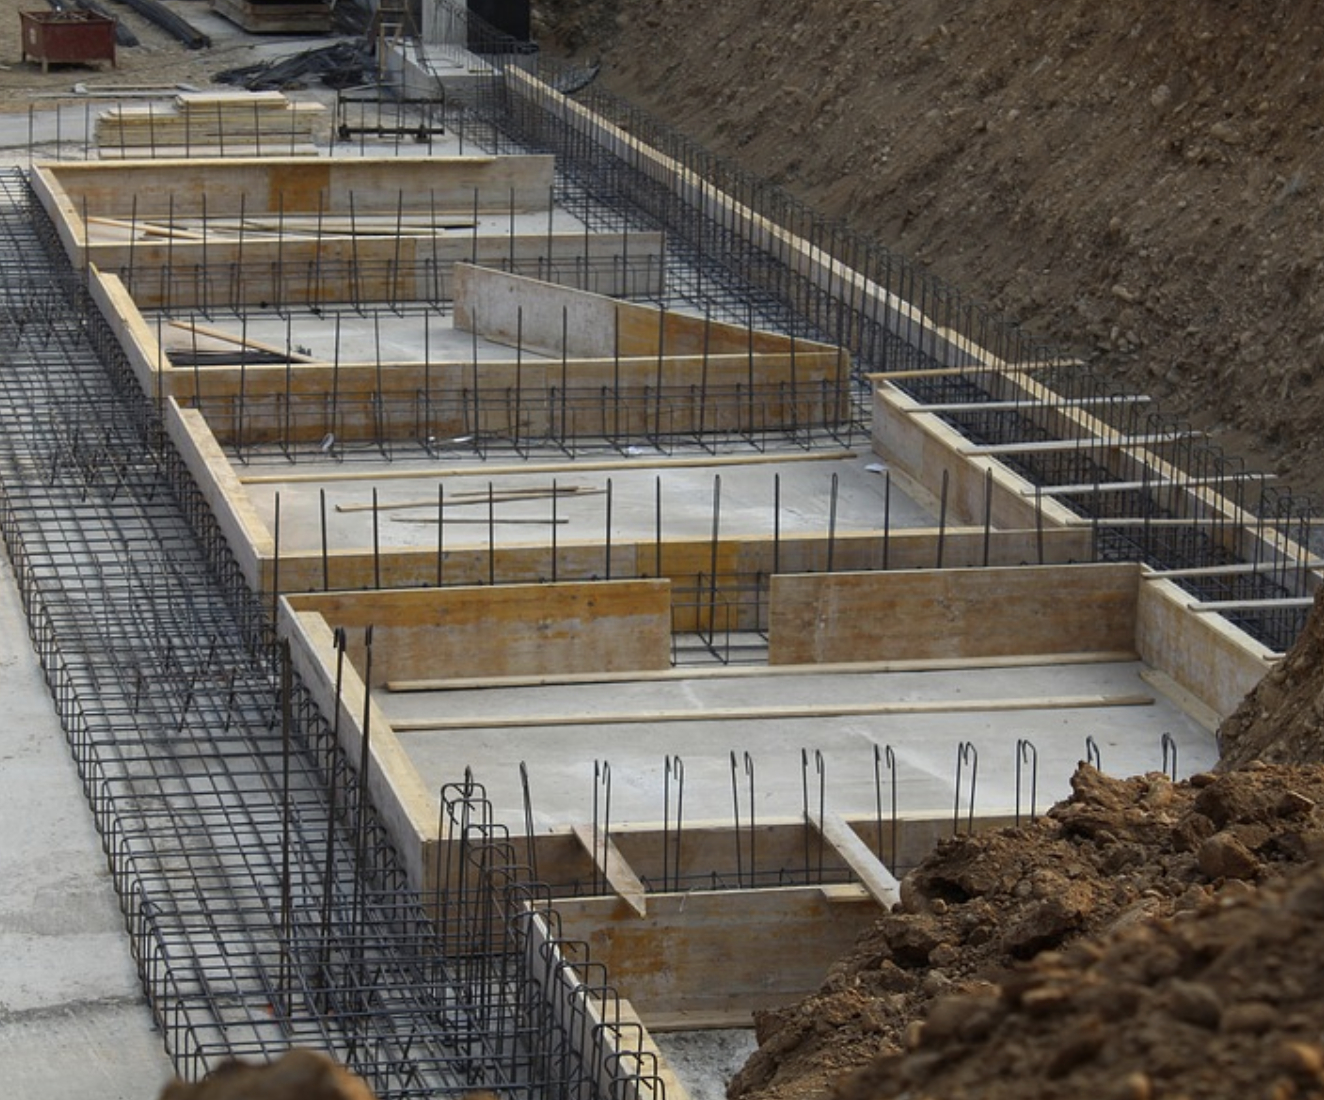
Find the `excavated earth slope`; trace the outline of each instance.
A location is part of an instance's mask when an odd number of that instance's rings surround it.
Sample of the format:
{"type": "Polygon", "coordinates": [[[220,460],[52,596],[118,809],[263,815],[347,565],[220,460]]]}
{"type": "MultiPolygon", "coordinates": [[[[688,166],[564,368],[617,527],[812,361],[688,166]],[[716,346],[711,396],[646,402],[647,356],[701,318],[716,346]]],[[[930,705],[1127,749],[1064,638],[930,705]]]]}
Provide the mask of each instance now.
{"type": "Polygon", "coordinates": [[[1318,0],[1058,0],[746,0],[546,0],[534,8],[545,40],[581,57],[602,57],[605,84],[750,169],[774,180],[1021,321],[1029,330],[1060,339],[1212,432],[1215,440],[1307,490],[1324,487],[1324,450],[1311,445],[1324,413],[1324,298],[1317,273],[1324,250],[1324,152],[1320,52],[1324,42],[1324,4],[1318,0]]]}

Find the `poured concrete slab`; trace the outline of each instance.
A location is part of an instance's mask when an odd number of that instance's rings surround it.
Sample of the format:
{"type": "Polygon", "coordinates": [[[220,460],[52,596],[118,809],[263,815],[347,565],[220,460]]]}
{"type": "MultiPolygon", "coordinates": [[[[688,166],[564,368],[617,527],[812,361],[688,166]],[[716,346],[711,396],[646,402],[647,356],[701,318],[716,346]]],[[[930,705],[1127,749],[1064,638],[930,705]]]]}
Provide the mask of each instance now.
{"type": "MultiPolygon", "coordinates": [[[[689,454],[682,465],[642,441],[628,459],[604,445],[602,458],[611,469],[590,469],[583,460],[537,461],[535,472],[521,473],[518,466],[501,462],[499,473],[465,460],[405,460],[363,469],[325,459],[265,464],[251,461],[238,468],[251,503],[268,527],[274,526],[277,495],[281,512],[282,553],[320,550],[322,494],[326,497],[328,545],[334,550],[373,546],[372,499],[377,494],[379,546],[435,546],[438,485],[449,502],[445,535],[447,548],[488,545],[486,493],[490,485],[495,492],[580,487],[586,491],[556,500],[557,538],[565,543],[585,539],[650,540],[657,536],[658,489],[661,485],[662,538],[711,538],[716,502],[720,537],[773,536],[779,522],[781,535],[827,536],[832,520],[832,485],[837,483],[836,531],[880,531],[887,511],[893,530],[934,526],[937,518],[894,483],[889,491],[872,455],[828,450],[807,459],[802,451],[758,454],[747,447],[724,449],[709,466],[700,454],[689,454]],[[780,521],[774,519],[774,505],[780,498],[780,521]],[[607,483],[611,484],[609,529],[607,483]]],[[[496,503],[494,533],[498,545],[548,544],[553,502],[545,498],[496,503]]]]}
{"type": "MultiPolygon", "coordinates": [[[[1139,661],[1002,667],[967,666],[924,672],[830,672],[783,676],[770,670],[645,682],[416,693],[377,692],[374,696],[425,783],[432,790],[463,779],[466,766],[485,787],[499,818],[521,832],[524,818],[519,764],[528,767],[536,830],[592,819],[596,763],[611,764],[613,822],[662,822],[664,758],[679,755],[686,765],[685,813],[695,821],[731,820],[732,809],[731,753],[739,761],[741,798],[745,800],[744,754],[748,752],[755,768],[755,811],[760,820],[793,818],[803,813],[805,755],[810,763],[811,810],[818,807],[817,753],[822,753],[828,809],[850,819],[875,813],[875,746],[895,753],[899,812],[915,816],[951,814],[956,802],[957,753],[967,741],[978,751],[975,816],[997,816],[1014,810],[1017,742],[1027,738],[1038,752],[1038,808],[1069,795],[1069,777],[1087,754],[1085,737],[1093,737],[1104,771],[1123,776],[1162,768],[1162,735],[1173,737],[1181,775],[1211,768],[1218,758],[1214,737],[1144,678],[1150,670],[1139,661]],[[832,715],[832,709],[875,707],[881,712],[832,715]],[[432,720],[448,724],[444,729],[407,729],[432,720]],[[740,710],[767,711],[767,716],[740,717],[740,710]]],[[[961,816],[969,813],[970,762],[965,763],[961,816]]],[[[1028,811],[1030,783],[1026,769],[1022,797],[1028,811]]]]}

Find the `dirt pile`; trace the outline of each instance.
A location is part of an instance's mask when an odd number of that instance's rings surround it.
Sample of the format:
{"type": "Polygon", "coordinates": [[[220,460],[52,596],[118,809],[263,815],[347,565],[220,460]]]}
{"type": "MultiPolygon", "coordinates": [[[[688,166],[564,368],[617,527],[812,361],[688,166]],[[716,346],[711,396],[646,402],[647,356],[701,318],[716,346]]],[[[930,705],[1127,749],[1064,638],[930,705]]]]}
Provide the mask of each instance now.
{"type": "Polygon", "coordinates": [[[1152,1097],[1263,1097],[1277,1100],[1324,1095],[1324,1003],[1318,994],[1324,979],[1324,869],[1314,867],[1291,882],[1256,891],[1225,889],[1165,921],[1145,921],[1059,952],[1045,952],[992,987],[973,995],[946,997],[934,1002],[924,1023],[907,1036],[910,1052],[884,1057],[838,1086],[837,1100],[874,1100],[903,1096],[1023,1100],[1027,1097],[1097,1097],[1101,1100],[1148,1100],[1152,1097]]]}
{"type": "MultiPolygon", "coordinates": [[[[271,1063],[259,1064],[231,1061],[221,1066],[202,1082],[193,1084],[177,1080],[165,1087],[158,1100],[375,1100],[375,1095],[363,1080],[323,1053],[297,1047],[271,1063]]],[[[491,1093],[483,1093],[484,1100],[490,1100],[491,1093]]]]}
{"type": "Polygon", "coordinates": [[[1108,372],[1165,399],[1165,408],[1192,416],[1225,446],[1309,489],[1324,487],[1324,452],[1310,444],[1324,417],[1324,293],[1315,274],[1324,255],[1324,149],[1319,140],[1322,84],[1316,77],[1324,14],[1320,0],[1191,0],[1035,3],[1025,0],[755,0],[737,5],[678,0],[544,0],[538,23],[548,41],[604,59],[602,81],[700,140],[879,239],[1045,335],[1082,349],[1108,372]]]}
{"type": "MultiPolygon", "coordinates": [[[[1182,914],[1202,913],[1250,896],[1260,880],[1310,864],[1324,849],[1324,768],[1261,767],[1219,776],[1202,775],[1177,785],[1158,774],[1116,781],[1084,765],[1073,778],[1073,795],[1031,827],[950,839],[904,881],[903,911],[887,915],[831,973],[818,994],[795,1006],[757,1017],[759,1049],[731,1085],[730,1096],[764,1100],[795,1100],[828,1095],[842,1075],[881,1057],[883,1069],[843,1086],[850,1100],[860,1100],[884,1078],[901,1087],[892,1061],[919,1043],[913,1064],[933,1071],[947,1060],[947,1044],[978,1046],[1019,1014],[1024,981],[1019,967],[1037,957],[1041,967],[1059,966],[1055,952],[1075,950],[1072,959],[1093,957],[1084,944],[1126,932],[1138,946],[1182,914]]],[[[1108,1030],[1110,1014],[1141,1004],[1131,987],[1120,993],[1109,990],[1081,996],[1081,1027],[1108,1030]]],[[[1167,972],[1162,961],[1146,989],[1157,997],[1173,995],[1159,979],[1191,981],[1195,971],[1184,961],[1167,972]]],[[[1029,997],[1043,1009],[1056,993],[1029,997]]]]}

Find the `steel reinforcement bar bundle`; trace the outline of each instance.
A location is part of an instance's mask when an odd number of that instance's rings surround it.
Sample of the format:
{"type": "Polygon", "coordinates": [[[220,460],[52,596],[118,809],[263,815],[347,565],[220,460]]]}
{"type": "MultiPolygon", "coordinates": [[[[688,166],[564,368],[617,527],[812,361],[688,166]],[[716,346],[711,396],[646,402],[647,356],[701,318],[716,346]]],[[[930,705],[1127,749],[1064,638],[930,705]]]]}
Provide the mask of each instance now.
{"type": "Polygon", "coordinates": [[[196,1078],[231,1056],[268,1056],[297,1043],[328,1050],[362,1074],[382,1097],[431,1096],[482,1086],[532,1098],[661,1096],[638,1026],[624,1023],[610,988],[577,983],[545,928],[556,927],[514,904],[531,891],[516,869],[493,863],[457,898],[424,899],[410,892],[365,794],[366,776],[343,757],[327,724],[289,673],[206,508],[130,375],[122,353],[58,248],[53,231],[18,172],[0,174],[0,523],[36,648],[97,823],[148,1002],[180,1074],[196,1078]]]}

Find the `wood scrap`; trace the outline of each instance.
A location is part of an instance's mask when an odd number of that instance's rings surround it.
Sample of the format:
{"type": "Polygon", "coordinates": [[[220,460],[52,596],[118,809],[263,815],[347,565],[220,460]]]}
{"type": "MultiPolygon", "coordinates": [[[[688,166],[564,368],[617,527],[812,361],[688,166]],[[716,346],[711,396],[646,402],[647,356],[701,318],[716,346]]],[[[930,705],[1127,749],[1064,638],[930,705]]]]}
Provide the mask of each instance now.
{"type": "MultiPolygon", "coordinates": [[[[485,517],[479,518],[465,517],[463,518],[449,518],[445,521],[447,525],[455,524],[484,525],[491,523],[509,525],[568,525],[569,519],[559,517],[554,520],[550,517],[485,517]]],[[[423,517],[391,516],[392,521],[399,523],[428,524],[436,525],[439,520],[435,517],[423,517]]]]}
{"type": "MultiPolygon", "coordinates": [[[[386,511],[421,508],[454,507],[480,505],[490,503],[506,503],[567,497],[574,497],[606,494],[605,488],[586,486],[551,486],[544,488],[494,490],[490,495],[486,490],[462,491],[443,498],[417,499],[375,505],[377,511],[386,511]]],[[[354,513],[374,510],[374,505],[369,503],[336,504],[336,511],[342,513],[354,513]]]]}
{"type": "Polygon", "coordinates": [[[212,326],[190,322],[170,321],[169,326],[176,329],[277,356],[293,362],[310,363],[318,363],[323,362],[316,358],[293,350],[234,334],[212,326]]]}

